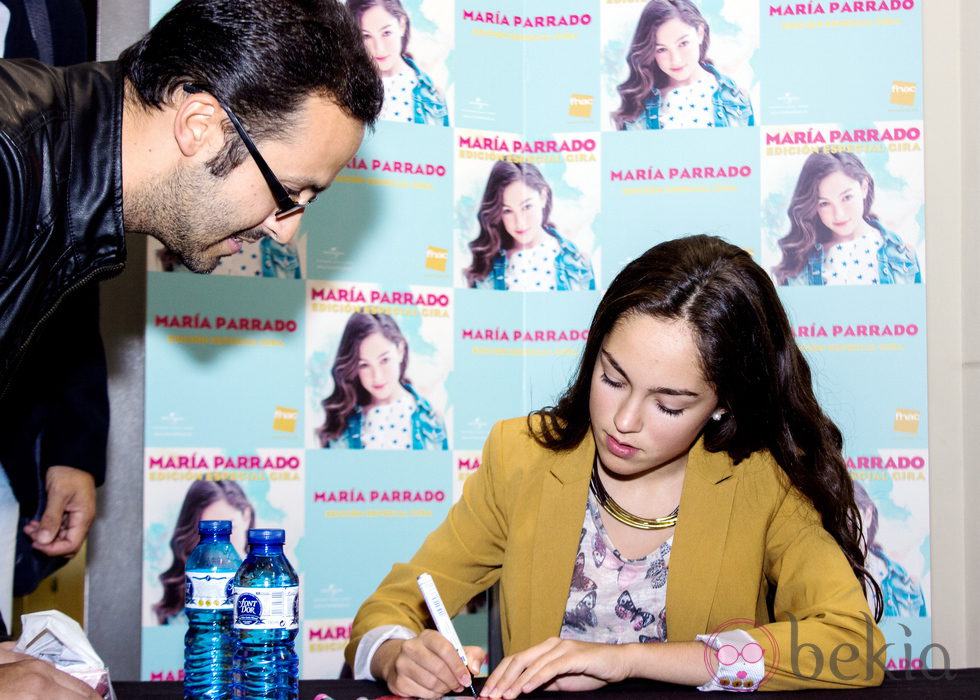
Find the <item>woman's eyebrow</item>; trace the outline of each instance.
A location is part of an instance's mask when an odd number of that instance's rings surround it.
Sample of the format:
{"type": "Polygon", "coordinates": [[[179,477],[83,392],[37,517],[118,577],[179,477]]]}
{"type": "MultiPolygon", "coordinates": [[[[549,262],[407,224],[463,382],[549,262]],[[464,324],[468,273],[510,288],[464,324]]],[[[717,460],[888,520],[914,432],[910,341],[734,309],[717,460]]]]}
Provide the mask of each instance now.
{"type": "MultiPolygon", "coordinates": [[[[649,393],[677,396],[696,397],[701,396],[696,392],[684,389],[680,389],[668,387],[654,387],[647,389],[649,393]]],[[[629,378],[627,374],[606,349],[602,348],[599,350],[603,356],[617,372],[629,381],[629,378]]]]}
{"type": "MultiPolygon", "coordinates": [[[[675,44],[689,37],[690,33],[691,32],[686,32],[686,33],[682,35],[675,40],[675,44]]],[[[661,42],[657,42],[654,46],[666,46],[666,44],[661,42]]]]}

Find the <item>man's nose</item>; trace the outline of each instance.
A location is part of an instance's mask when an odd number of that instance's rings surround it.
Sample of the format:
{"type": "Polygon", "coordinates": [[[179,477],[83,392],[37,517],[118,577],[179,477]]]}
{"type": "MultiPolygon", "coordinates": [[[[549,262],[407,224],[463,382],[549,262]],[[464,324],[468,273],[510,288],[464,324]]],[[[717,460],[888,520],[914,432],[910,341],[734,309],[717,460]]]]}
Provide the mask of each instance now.
{"type": "Polygon", "coordinates": [[[268,218],[265,223],[265,227],[270,233],[272,238],[277,242],[284,245],[290,243],[298,232],[301,221],[304,211],[301,210],[278,219],[273,213],[268,218]]]}

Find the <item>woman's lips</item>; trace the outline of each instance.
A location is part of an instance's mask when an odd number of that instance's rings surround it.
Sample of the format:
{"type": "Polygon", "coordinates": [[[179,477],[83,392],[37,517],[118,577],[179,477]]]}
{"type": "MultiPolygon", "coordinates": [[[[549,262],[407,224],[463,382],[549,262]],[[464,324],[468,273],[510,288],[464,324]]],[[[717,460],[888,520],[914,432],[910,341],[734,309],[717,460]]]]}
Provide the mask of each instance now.
{"type": "Polygon", "coordinates": [[[611,453],[620,458],[628,458],[638,452],[638,448],[633,447],[629,445],[620,442],[606,432],[607,447],[611,453]]]}

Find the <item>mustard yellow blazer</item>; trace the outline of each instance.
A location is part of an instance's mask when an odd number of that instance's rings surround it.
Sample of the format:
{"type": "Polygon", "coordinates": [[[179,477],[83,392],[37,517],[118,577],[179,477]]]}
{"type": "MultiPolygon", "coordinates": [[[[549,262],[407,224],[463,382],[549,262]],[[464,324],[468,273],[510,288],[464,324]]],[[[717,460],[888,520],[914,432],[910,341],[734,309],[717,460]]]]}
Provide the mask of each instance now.
{"type": "MultiPolygon", "coordinates": [[[[864,686],[880,684],[885,670],[871,659],[885,642],[872,617],[862,589],[839,546],[823,528],[813,507],[788,485],[788,479],[768,453],[757,453],[735,466],[726,453],[707,453],[700,440],[690,451],[669,564],[666,600],[668,641],[693,641],[696,636],[737,626],[746,630],[764,649],[769,677],[762,689],[864,686]]],[[[500,581],[502,639],[505,653],[510,655],[560,633],[584,516],[595,449],[591,434],[575,449],[558,453],[539,446],[530,435],[524,417],[496,423],[485,445],[480,469],[468,479],[461,498],[408,564],[398,563],[357,613],[346,655],[351,666],[360,638],[370,629],[394,623],[418,631],[432,625],[416,583],[417,574],[430,572],[450,614],[455,614],[474,596],[500,581]]]]}

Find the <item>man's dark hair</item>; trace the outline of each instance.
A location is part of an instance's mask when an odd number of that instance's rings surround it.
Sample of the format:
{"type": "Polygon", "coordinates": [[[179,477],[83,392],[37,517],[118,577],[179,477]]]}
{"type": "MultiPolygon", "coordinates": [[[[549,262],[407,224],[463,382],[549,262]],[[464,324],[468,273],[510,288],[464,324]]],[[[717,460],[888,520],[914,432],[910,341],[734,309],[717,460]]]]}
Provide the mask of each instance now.
{"type": "MultiPolygon", "coordinates": [[[[174,6],[141,40],[123,51],[118,60],[142,104],[156,109],[169,101],[176,90],[189,83],[209,92],[230,106],[255,140],[284,135],[293,124],[293,116],[309,94],[328,95],[345,113],[369,126],[378,118],[383,98],[383,88],[375,68],[364,47],[360,32],[349,13],[335,0],[183,0],[174,6]]],[[[248,156],[239,138],[227,137],[225,148],[209,164],[215,175],[224,176],[248,156]]],[[[228,136],[235,134],[230,123],[225,124],[228,136]]]]}

